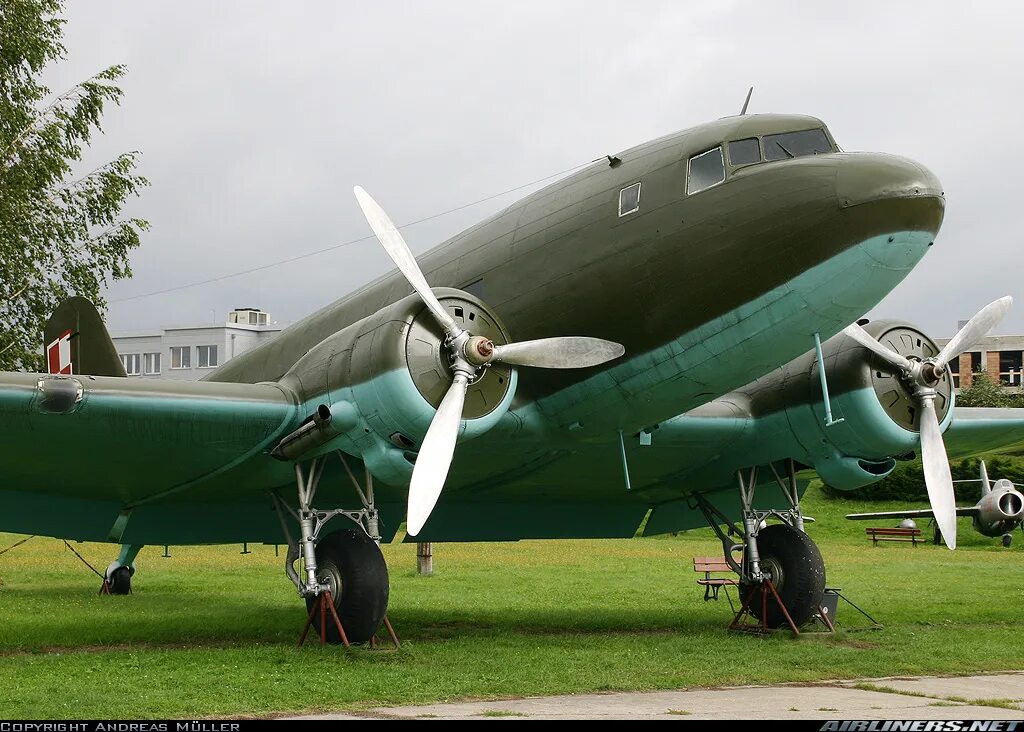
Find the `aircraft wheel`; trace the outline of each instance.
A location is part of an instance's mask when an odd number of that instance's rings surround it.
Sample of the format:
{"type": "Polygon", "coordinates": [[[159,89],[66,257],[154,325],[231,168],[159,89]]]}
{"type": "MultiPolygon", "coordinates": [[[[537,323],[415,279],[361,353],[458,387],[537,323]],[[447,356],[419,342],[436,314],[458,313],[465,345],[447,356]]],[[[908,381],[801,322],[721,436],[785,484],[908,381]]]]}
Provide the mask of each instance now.
{"type": "Polygon", "coordinates": [[[1008,548],[1011,546],[1013,537],[1011,533],[1008,532],[1002,535],[1002,546],[1008,548]]]}
{"type": "MultiPolygon", "coordinates": [[[[757,539],[761,568],[770,574],[781,599],[797,627],[803,626],[818,610],[822,601],[825,585],[825,571],[823,559],[816,545],[805,533],[785,524],[772,524],[759,532],[757,539]]],[[[787,622],[777,603],[769,596],[767,604],[767,625],[772,628],[785,627],[787,622]]],[[[752,601],[751,613],[760,621],[762,610],[759,593],[755,593],[756,601],[752,601]]],[[[747,584],[741,584],[741,597],[746,598],[752,587],[747,584]]]]}
{"type": "Polygon", "coordinates": [[[118,568],[111,572],[108,582],[111,594],[116,595],[127,595],[131,593],[131,579],[132,573],[129,567],[123,566],[118,568]]]}
{"type": "MultiPolygon", "coordinates": [[[[362,529],[354,527],[331,533],[321,540],[315,549],[320,582],[329,584],[336,609],[350,643],[364,643],[370,640],[381,624],[386,613],[389,595],[389,581],[386,563],[379,547],[362,529]]],[[[329,616],[326,628],[326,639],[332,643],[341,643],[341,638],[333,621],[329,616]]],[[[315,616],[312,630],[319,634],[321,618],[315,616]]],[[[306,598],[307,614],[317,599],[306,598]]]]}

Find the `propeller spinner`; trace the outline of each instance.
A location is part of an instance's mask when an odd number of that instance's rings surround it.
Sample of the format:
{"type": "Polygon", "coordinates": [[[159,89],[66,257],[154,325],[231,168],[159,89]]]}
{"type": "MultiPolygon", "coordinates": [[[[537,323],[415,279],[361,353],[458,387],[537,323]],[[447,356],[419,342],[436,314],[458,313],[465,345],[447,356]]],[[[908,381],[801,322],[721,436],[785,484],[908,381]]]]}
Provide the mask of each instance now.
{"type": "Polygon", "coordinates": [[[920,432],[922,459],[926,486],[935,520],[948,547],[952,550],[956,545],[956,506],[948,459],[934,404],[937,385],[951,361],[973,346],[1005,316],[1012,304],[1012,297],[1006,296],[987,305],[972,318],[941,350],[937,356],[919,361],[906,358],[879,342],[857,324],[847,327],[843,333],[876,354],[896,369],[901,380],[911,392],[921,411],[920,432]]]}
{"type": "Polygon", "coordinates": [[[620,344],[597,338],[578,336],[558,337],[496,345],[488,339],[461,328],[436,298],[399,231],[384,211],[364,189],[356,185],[354,192],[363,213],[382,246],[446,333],[445,344],[451,352],[454,379],[431,421],[419,451],[409,487],[407,525],[409,535],[416,536],[425,524],[441,493],[451,465],[462,417],[467,388],[483,368],[493,363],[544,368],[567,369],[596,366],[622,356],[626,350],[620,344]]]}

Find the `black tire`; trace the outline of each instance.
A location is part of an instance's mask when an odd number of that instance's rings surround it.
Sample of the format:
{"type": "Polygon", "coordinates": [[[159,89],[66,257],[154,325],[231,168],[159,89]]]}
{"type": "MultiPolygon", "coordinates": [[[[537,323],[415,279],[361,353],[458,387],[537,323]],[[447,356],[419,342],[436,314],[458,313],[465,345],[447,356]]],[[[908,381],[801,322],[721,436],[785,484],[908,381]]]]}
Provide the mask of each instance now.
{"type": "MultiPolygon", "coordinates": [[[[380,626],[387,611],[389,595],[389,583],[387,567],[379,547],[363,530],[354,527],[331,533],[320,541],[316,548],[317,572],[319,580],[330,585],[334,603],[349,643],[364,643],[370,640],[380,626]]],[[[331,617],[327,617],[326,638],[331,644],[341,643],[341,637],[331,617]]],[[[314,617],[312,631],[319,635],[321,619],[318,614],[314,617]]],[[[307,614],[319,598],[306,598],[307,614]]]]}
{"type": "Polygon", "coordinates": [[[1008,532],[1002,535],[1001,542],[1003,547],[1008,548],[1012,545],[1012,541],[1013,537],[1011,533],[1008,532]]]}
{"type": "MultiPolygon", "coordinates": [[[[806,623],[817,613],[822,601],[825,585],[825,571],[823,559],[816,545],[805,533],[785,524],[773,524],[758,532],[758,546],[761,570],[770,573],[779,595],[792,619],[798,628],[806,623]]],[[[787,627],[788,623],[774,599],[769,595],[767,606],[767,625],[771,628],[787,627]]],[[[760,593],[755,591],[750,610],[753,616],[760,620],[762,612],[760,593]]],[[[741,598],[746,598],[753,588],[745,583],[740,586],[741,598]]]]}
{"type": "Polygon", "coordinates": [[[122,566],[113,571],[109,579],[109,585],[111,594],[116,595],[127,595],[131,593],[131,578],[132,574],[129,567],[122,566]]]}

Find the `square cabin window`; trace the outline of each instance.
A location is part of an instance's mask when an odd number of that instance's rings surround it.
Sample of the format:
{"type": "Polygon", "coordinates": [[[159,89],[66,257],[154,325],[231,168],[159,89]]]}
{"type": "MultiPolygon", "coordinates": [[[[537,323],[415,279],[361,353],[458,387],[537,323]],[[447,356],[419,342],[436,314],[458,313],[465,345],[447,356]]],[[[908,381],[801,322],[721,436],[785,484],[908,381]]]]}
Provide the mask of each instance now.
{"type": "Polygon", "coordinates": [[[619,198],[618,215],[621,217],[635,212],[639,210],[641,184],[639,182],[620,190],[619,198]]]}
{"type": "Polygon", "coordinates": [[[705,190],[724,181],[725,177],[724,163],[721,145],[712,149],[694,156],[690,158],[688,165],[687,194],[693,194],[705,190]]]}
{"type": "Polygon", "coordinates": [[[728,143],[728,151],[730,163],[735,167],[757,163],[761,160],[759,143],[757,138],[750,138],[739,140],[728,143]]]}

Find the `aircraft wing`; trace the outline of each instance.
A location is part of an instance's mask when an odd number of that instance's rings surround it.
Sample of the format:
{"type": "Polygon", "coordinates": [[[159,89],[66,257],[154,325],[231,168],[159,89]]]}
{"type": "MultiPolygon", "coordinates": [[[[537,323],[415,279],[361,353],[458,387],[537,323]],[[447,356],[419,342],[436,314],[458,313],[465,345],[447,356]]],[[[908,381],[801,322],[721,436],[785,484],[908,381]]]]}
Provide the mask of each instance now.
{"type": "Polygon", "coordinates": [[[280,438],[301,421],[295,397],[276,384],[245,384],[16,373],[0,373],[0,492],[103,501],[129,506],[192,488],[202,490],[202,482],[257,457],[268,464],[262,472],[272,471],[276,462],[266,454],[280,438]]]}
{"type": "MultiPolygon", "coordinates": [[[[934,518],[933,511],[929,508],[923,509],[914,509],[899,511],[888,511],[880,512],[848,514],[845,518],[855,520],[862,520],[882,518],[934,518]]],[[[971,507],[956,507],[956,514],[959,516],[973,516],[977,514],[977,508],[973,506],[971,507]]]]}
{"type": "Polygon", "coordinates": [[[1000,408],[956,407],[951,425],[945,433],[944,438],[949,457],[954,458],[976,455],[995,450],[1010,450],[1024,448],[1024,408],[1000,408]]]}

